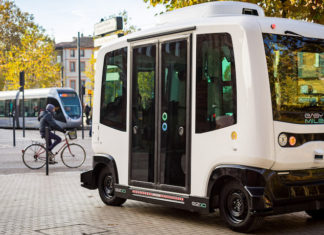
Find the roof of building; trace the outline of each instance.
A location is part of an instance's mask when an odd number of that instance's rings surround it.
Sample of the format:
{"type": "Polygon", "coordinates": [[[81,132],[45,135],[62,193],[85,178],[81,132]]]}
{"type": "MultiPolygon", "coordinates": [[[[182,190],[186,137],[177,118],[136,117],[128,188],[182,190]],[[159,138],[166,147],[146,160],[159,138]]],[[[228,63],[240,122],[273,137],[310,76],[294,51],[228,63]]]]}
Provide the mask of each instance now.
{"type": "MultiPolygon", "coordinates": [[[[57,50],[67,48],[77,48],[77,38],[73,38],[73,41],[69,42],[62,42],[55,44],[55,49],[57,50]]],[[[80,47],[83,48],[94,48],[94,44],[93,37],[80,37],[80,47]]]]}

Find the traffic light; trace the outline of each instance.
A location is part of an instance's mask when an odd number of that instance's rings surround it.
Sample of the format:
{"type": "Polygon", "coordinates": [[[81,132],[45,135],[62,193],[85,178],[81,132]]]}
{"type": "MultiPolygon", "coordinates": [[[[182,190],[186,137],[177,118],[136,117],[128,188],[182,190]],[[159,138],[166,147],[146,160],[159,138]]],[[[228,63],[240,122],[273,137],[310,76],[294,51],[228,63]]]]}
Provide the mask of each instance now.
{"type": "Polygon", "coordinates": [[[85,95],[85,86],[82,86],[82,95],[85,95]]]}
{"type": "Polygon", "coordinates": [[[19,82],[20,86],[22,86],[22,88],[25,84],[25,76],[23,75],[25,75],[24,71],[22,71],[21,70],[20,75],[19,79],[20,77],[19,82]]]}

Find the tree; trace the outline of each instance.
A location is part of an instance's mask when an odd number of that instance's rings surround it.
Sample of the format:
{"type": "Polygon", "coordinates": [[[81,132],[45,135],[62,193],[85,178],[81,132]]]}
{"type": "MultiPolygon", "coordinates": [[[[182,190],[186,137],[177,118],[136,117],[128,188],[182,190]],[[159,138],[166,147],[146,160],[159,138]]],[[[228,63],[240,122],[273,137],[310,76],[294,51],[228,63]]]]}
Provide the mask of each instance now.
{"type": "MultiPolygon", "coordinates": [[[[317,23],[324,24],[324,0],[279,0],[275,1],[271,0],[239,0],[242,2],[247,2],[257,4],[263,8],[267,16],[281,17],[294,19],[305,20],[317,23]]],[[[171,11],[175,9],[206,2],[210,2],[214,0],[142,0],[146,3],[154,7],[158,5],[164,5],[166,11],[171,11]]]]}
{"type": "MultiPolygon", "coordinates": [[[[95,59],[94,54],[92,54],[88,64],[87,63],[85,74],[90,80],[90,81],[86,83],[86,85],[87,89],[93,91],[94,89],[95,71],[96,57],[95,59]]],[[[90,102],[90,97],[88,96],[86,96],[86,103],[90,102]]]]}
{"type": "Polygon", "coordinates": [[[59,79],[59,73],[60,69],[56,62],[56,59],[54,47],[54,42],[46,35],[41,27],[36,25],[33,21],[33,16],[27,13],[24,13],[19,10],[14,3],[8,0],[0,0],[0,74],[0,90],[5,90],[18,89],[19,85],[19,72],[25,70],[25,88],[38,88],[58,85],[59,79]]]}

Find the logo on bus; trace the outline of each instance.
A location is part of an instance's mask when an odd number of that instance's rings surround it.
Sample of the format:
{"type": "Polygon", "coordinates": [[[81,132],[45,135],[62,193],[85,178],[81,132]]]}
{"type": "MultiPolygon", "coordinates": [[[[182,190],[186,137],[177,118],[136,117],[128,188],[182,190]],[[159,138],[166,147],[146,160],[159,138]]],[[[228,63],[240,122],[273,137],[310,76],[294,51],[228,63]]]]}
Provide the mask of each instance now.
{"type": "Polygon", "coordinates": [[[192,206],[203,208],[206,208],[207,207],[206,203],[194,202],[192,202],[192,206]]]}
{"type": "Polygon", "coordinates": [[[324,113],[305,113],[304,118],[305,116],[305,124],[323,124],[324,122],[324,113]]]}
{"type": "Polygon", "coordinates": [[[115,191],[121,193],[126,193],[126,189],[115,188],[115,191]]]}

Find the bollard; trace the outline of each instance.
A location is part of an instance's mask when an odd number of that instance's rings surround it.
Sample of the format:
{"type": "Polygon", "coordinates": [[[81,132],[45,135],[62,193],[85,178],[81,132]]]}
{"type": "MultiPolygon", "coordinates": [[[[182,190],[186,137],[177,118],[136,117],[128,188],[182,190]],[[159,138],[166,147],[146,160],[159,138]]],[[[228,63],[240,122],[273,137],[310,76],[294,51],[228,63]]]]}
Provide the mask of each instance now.
{"type": "Polygon", "coordinates": [[[48,147],[49,143],[49,128],[47,127],[45,127],[45,132],[46,148],[46,175],[50,174],[49,173],[49,155],[48,151],[49,145],[48,147]]]}

